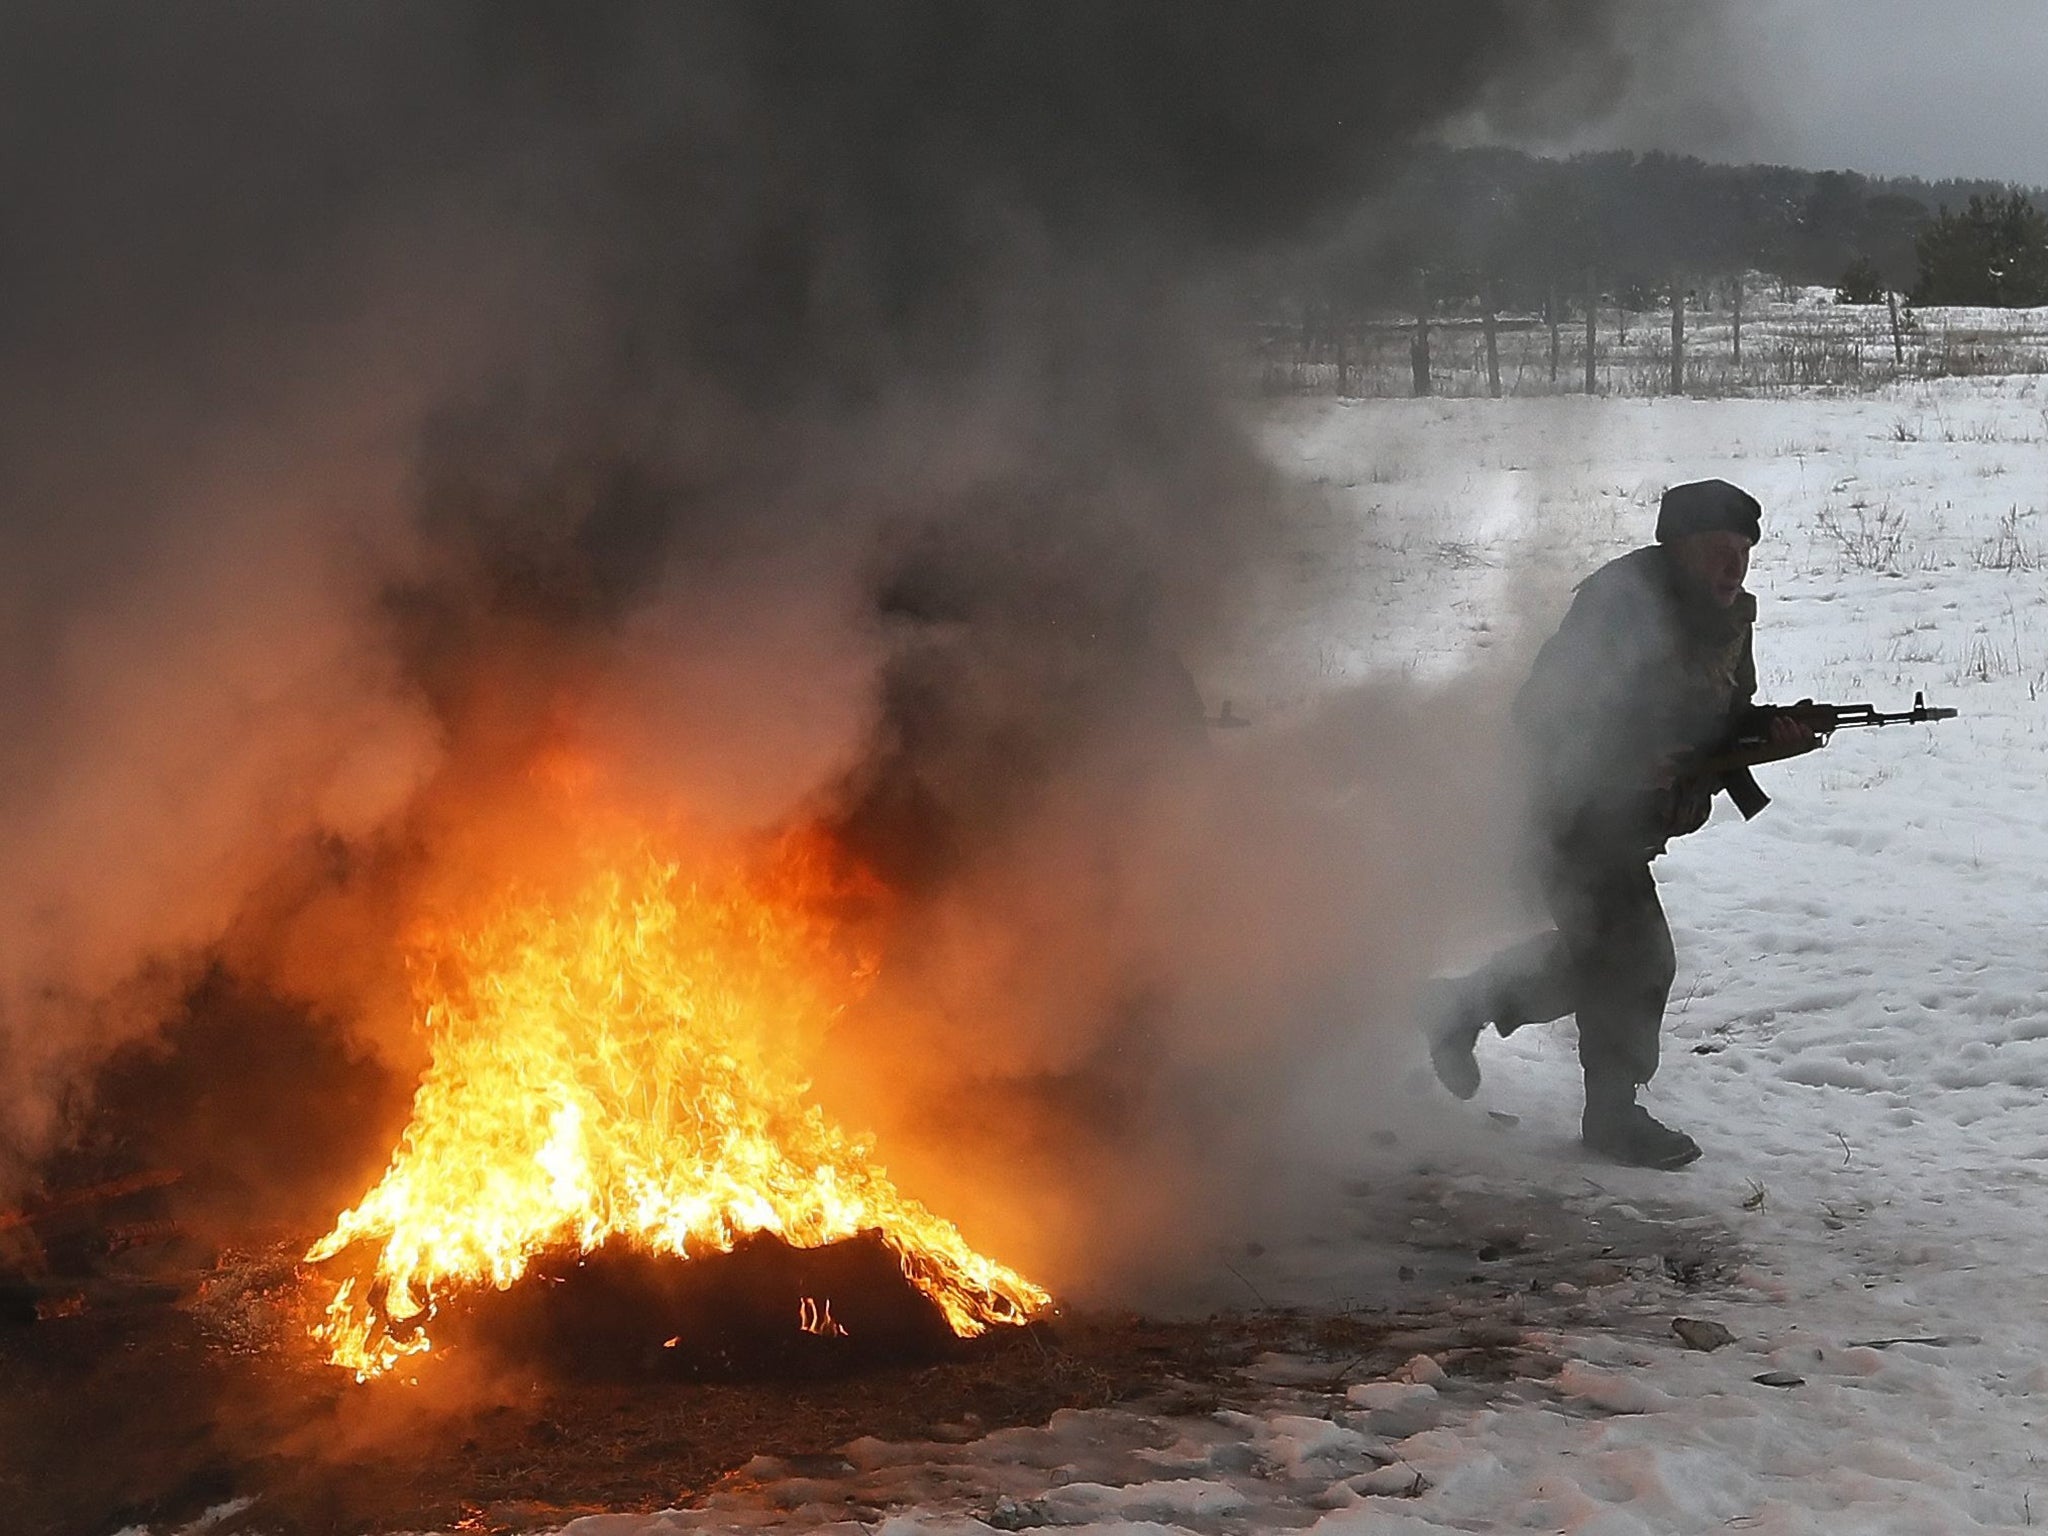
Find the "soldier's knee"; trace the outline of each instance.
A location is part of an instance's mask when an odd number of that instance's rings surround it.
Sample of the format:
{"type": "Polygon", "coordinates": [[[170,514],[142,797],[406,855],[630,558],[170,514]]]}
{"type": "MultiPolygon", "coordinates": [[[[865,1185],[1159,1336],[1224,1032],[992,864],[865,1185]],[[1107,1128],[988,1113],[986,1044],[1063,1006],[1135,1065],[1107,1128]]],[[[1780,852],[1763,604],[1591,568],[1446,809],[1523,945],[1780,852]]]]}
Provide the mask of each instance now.
{"type": "Polygon", "coordinates": [[[1642,983],[1646,991],[1654,991],[1660,999],[1668,996],[1676,978],[1676,960],[1674,947],[1667,936],[1663,943],[1645,955],[1642,973],[1642,983]]]}
{"type": "Polygon", "coordinates": [[[1676,955],[1672,937],[1659,908],[1644,913],[1628,948],[1629,956],[1628,966],[1634,986],[1646,994],[1654,994],[1661,1001],[1669,992],[1676,977],[1676,955]]]}
{"type": "Polygon", "coordinates": [[[1651,1021],[1652,1028],[1660,1021],[1675,980],[1675,964],[1669,951],[1643,950],[1631,954],[1609,972],[1604,986],[1597,989],[1611,999],[1618,1011],[1632,1019],[1651,1021]]]}

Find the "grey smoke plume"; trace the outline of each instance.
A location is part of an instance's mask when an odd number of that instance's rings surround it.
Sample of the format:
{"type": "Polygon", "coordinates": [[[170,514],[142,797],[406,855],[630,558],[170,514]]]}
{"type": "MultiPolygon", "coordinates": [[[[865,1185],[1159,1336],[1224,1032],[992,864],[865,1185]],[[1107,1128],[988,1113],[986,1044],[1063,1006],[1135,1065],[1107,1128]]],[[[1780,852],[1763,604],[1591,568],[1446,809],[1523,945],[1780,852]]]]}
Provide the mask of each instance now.
{"type": "MultiPolygon", "coordinates": [[[[1251,756],[1262,769],[1190,773],[1133,739],[1134,659],[1227,643],[1232,581],[1269,524],[1271,480],[1215,379],[1206,325],[1238,259],[1336,219],[1416,135],[1456,114],[1604,95],[1655,8],[1609,0],[852,2],[159,5],[91,1],[0,14],[0,500],[5,504],[0,814],[0,1137],[17,1163],[50,1144],[67,1094],[115,1044],[148,1032],[206,964],[224,963],[376,1036],[394,984],[387,948],[415,879],[487,813],[512,817],[522,772],[571,722],[648,801],[681,802],[718,830],[817,817],[923,904],[903,931],[905,995],[930,1011],[930,1103],[966,1082],[1098,1084],[1143,1058],[1172,1073],[1232,1060],[1250,991],[1151,986],[1148,975],[1287,977],[1305,1012],[1337,1016],[1406,918],[1360,932],[1339,915],[1392,865],[1292,862],[1307,845],[1355,847],[1374,819],[1318,813],[1392,768],[1357,765],[1340,732],[1251,756]],[[1012,995],[1002,1050],[976,1032],[1019,974],[1076,964],[1095,980],[1070,999],[1012,995]],[[1257,913],[1311,899],[1330,919],[1265,945],[1257,913]],[[1061,894],[1085,886],[1125,915],[1092,928],[1061,894]],[[1267,829],[1258,847],[1198,836],[1216,819],[1267,829]],[[1263,888],[1264,907],[1213,894],[1190,915],[1169,894],[1263,888]],[[1132,1040],[1195,1039],[1099,1072],[1132,1040]]],[[[1406,833],[1379,845],[1409,878],[1430,863],[1406,833]]],[[[912,1126],[914,1110],[869,1098],[878,1118],[912,1126]]]]}

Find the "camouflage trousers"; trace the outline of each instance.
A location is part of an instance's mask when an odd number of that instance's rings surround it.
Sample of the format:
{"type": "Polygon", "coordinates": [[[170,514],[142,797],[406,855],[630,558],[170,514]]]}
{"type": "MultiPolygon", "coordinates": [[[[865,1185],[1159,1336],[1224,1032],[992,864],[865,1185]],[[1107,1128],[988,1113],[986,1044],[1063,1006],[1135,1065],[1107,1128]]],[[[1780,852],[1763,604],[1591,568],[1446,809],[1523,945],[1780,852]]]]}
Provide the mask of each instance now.
{"type": "Polygon", "coordinates": [[[1661,1021],[1675,974],[1675,953],[1648,861],[1636,857],[1558,857],[1547,861],[1537,877],[1555,928],[1500,953],[1465,980],[1466,997],[1504,1036],[1526,1025],[1576,1014],[1581,1062],[1589,1083],[1640,1085],[1658,1070],[1661,1021]]]}

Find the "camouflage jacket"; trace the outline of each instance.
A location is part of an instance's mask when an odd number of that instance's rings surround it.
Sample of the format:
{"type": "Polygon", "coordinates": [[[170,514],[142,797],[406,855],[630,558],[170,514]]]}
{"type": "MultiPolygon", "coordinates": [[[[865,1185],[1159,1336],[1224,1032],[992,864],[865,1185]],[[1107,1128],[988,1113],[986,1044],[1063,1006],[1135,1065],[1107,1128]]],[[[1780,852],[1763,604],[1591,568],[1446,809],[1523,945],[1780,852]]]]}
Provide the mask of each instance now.
{"type": "Polygon", "coordinates": [[[1752,642],[1756,600],[1745,591],[1725,610],[1688,592],[1666,546],[1650,545],[1613,560],[1582,582],[1560,627],[1541,649],[1513,709],[1524,752],[1537,828],[1554,847],[1654,857],[1670,840],[1703,826],[1721,779],[1685,778],[1660,789],[1660,769],[1674,755],[1709,750],[1727,734],[1736,713],[1751,703],[1756,687],[1752,642]]]}

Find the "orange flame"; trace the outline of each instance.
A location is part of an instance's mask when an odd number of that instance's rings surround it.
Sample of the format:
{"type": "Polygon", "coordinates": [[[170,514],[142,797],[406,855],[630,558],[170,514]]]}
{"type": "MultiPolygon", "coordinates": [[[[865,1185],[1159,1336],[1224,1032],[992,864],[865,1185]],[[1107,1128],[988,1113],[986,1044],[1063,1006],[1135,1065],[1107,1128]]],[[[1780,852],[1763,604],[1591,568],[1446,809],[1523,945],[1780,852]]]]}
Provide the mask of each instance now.
{"type": "Polygon", "coordinates": [[[702,884],[639,847],[624,860],[589,859],[564,896],[552,901],[530,891],[505,899],[481,924],[422,933],[414,988],[433,1053],[414,1100],[412,1119],[383,1178],[306,1256],[322,1262],[359,1243],[378,1247],[367,1281],[342,1280],[313,1331],[335,1361],[366,1380],[427,1349],[435,1307],[458,1287],[511,1287],[540,1253],[571,1247],[587,1253],[613,1237],[677,1257],[730,1248],[741,1235],[764,1232],[805,1248],[876,1230],[959,1336],[1026,1320],[1050,1301],[1044,1290],[970,1248],[956,1228],[898,1190],[864,1145],[807,1102],[801,1055],[848,995],[847,978],[800,901],[767,897],[736,876],[702,884]]]}

